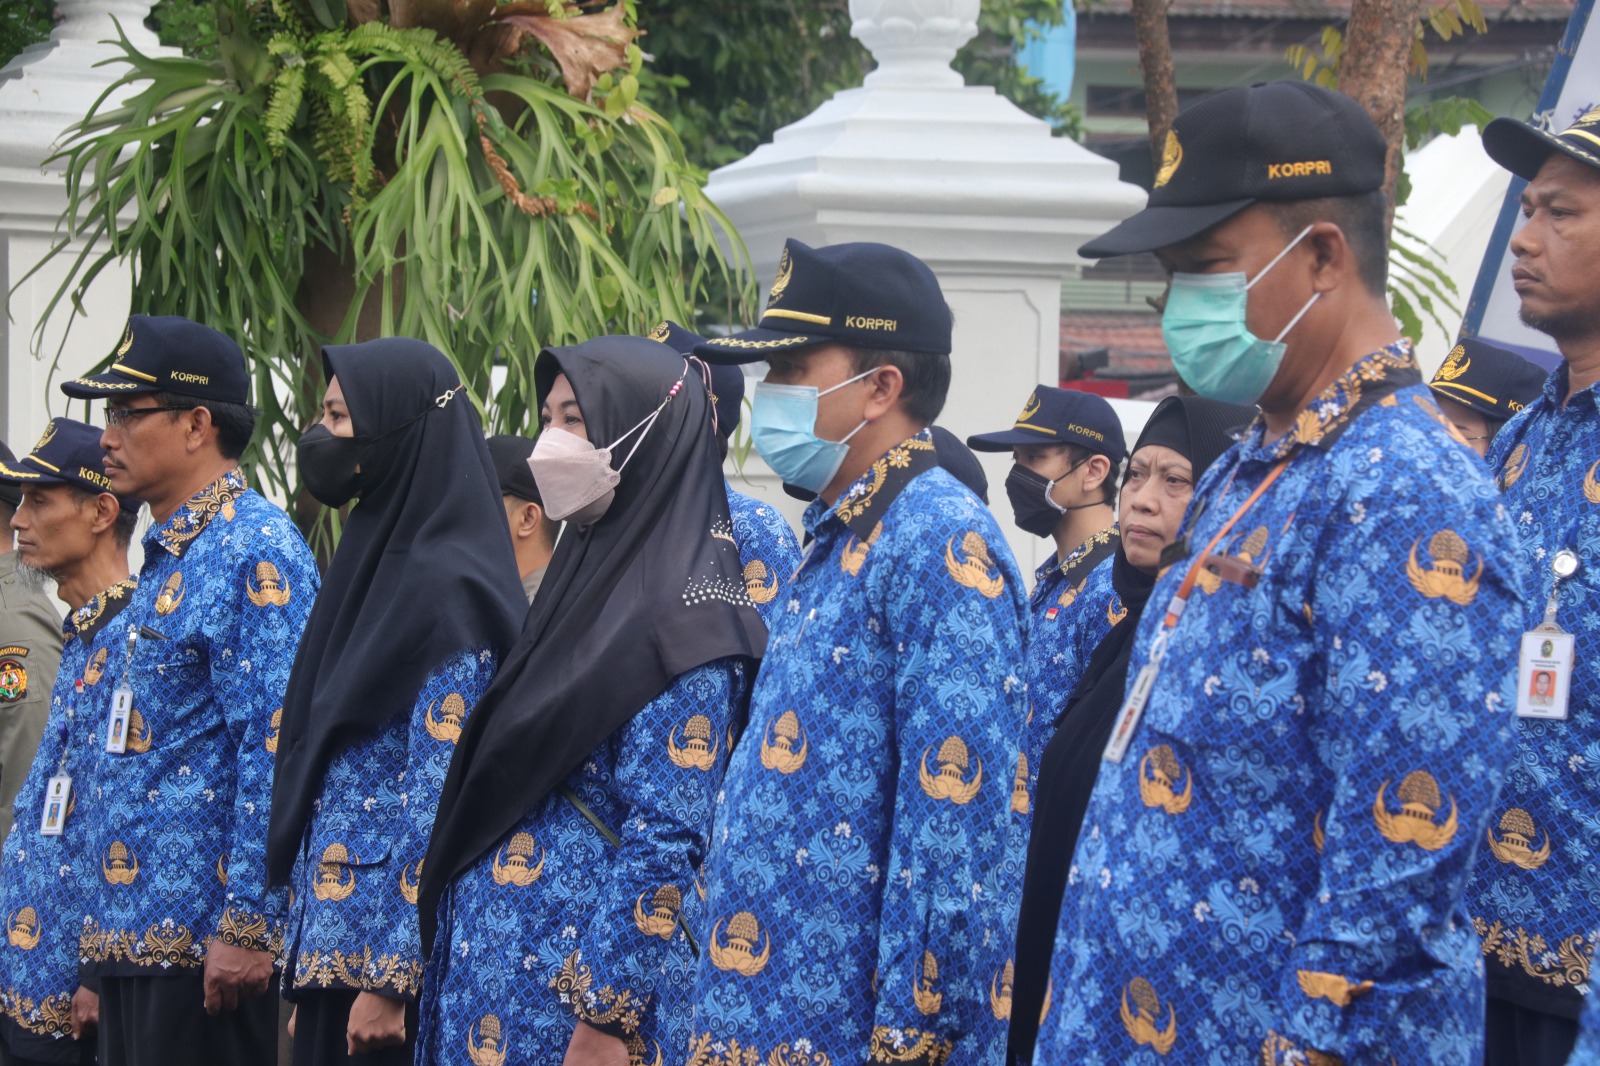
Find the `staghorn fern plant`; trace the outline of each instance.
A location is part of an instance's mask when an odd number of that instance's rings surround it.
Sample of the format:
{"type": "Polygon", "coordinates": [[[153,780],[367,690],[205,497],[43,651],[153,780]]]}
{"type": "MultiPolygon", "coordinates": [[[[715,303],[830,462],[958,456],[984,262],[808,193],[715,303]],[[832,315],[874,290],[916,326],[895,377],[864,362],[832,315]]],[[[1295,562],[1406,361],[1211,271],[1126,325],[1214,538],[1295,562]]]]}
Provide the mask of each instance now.
{"type": "Polygon", "coordinates": [[[115,87],[134,91],[122,108],[98,104],[62,148],[70,197],[53,255],[84,239],[49,314],[81,312],[81,294],[98,273],[117,259],[132,263],[135,312],[186,315],[234,335],[245,348],[264,425],[244,460],[255,478],[296,502],[302,524],[325,551],[337,535],[337,520],[299,492],[291,448],[321,399],[321,345],[392,333],[425,338],[450,354],[491,430],[526,431],[534,407],[532,362],[539,349],[611,332],[641,332],[665,316],[689,322],[711,289],[735,294],[734,321],[754,299],[747,256],[727,220],[702,194],[704,180],[665,121],[635,100],[641,63],[630,2],[594,13],[558,0],[498,5],[490,0],[271,0],[217,0],[218,61],[145,56],[121,40],[126,71],[115,87]]]}

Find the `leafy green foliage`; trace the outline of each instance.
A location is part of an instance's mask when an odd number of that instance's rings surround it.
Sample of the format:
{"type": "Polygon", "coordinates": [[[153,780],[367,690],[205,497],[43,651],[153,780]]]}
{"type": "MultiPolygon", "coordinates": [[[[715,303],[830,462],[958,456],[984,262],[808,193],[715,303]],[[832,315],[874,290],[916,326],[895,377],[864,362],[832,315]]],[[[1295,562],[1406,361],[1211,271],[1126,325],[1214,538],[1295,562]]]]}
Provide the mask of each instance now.
{"type": "MultiPolygon", "coordinates": [[[[643,95],[675,126],[693,160],[709,168],[747,156],[777,129],[807,115],[837,91],[860,85],[873,63],[865,48],[851,37],[848,0],[706,0],[695,4],[640,0],[643,48],[653,57],[642,73],[643,95]]],[[[983,0],[978,35],[956,58],[955,66],[971,84],[990,84],[1029,112],[1050,121],[1060,132],[1077,132],[1079,118],[1074,109],[1046,91],[1039,79],[1026,74],[1015,62],[1015,49],[1029,38],[1029,21],[1051,26],[1062,21],[1062,0],[983,0]]]]}
{"type": "MultiPolygon", "coordinates": [[[[1405,336],[1416,342],[1421,339],[1425,316],[1447,335],[1454,335],[1455,325],[1446,325],[1445,316],[1459,325],[1458,289],[1441,264],[1442,255],[1418,235],[1396,224],[1391,233],[1389,263],[1389,294],[1391,306],[1405,336]]],[[[1494,116],[1474,100],[1456,97],[1408,102],[1405,117],[1405,148],[1412,151],[1434,135],[1458,133],[1469,124],[1481,130],[1494,116]]],[[[1416,25],[1410,60],[1410,75],[1425,81],[1428,68],[1426,37],[1429,28],[1444,41],[1467,32],[1487,33],[1485,18],[1475,0],[1449,0],[1426,11],[1416,25]]],[[[1325,26],[1316,48],[1298,44],[1288,47],[1285,57],[1304,79],[1331,89],[1338,89],[1340,63],[1344,54],[1344,35],[1337,26],[1325,26]]],[[[1406,203],[1411,191],[1409,176],[1401,169],[1394,197],[1397,206],[1406,203]]]]}
{"type": "Polygon", "coordinates": [[[53,0],[6,0],[5,4],[0,4],[0,66],[5,65],[25,48],[48,39],[52,26],[53,0]]]}
{"type": "MultiPolygon", "coordinates": [[[[479,77],[455,45],[422,28],[398,29],[379,22],[330,29],[296,0],[217,0],[215,59],[147,57],[122,40],[124,72],[118,87],[134,93],[123,108],[96,107],[63,151],[70,197],[55,255],[82,236],[100,251],[78,255],[51,308],[80,300],[84,287],[115,259],[132,263],[135,312],[183,315],[215,325],[242,342],[249,360],[264,427],[244,459],[256,479],[295,498],[292,442],[311,419],[322,390],[320,346],[374,334],[423,337],[449,354],[493,431],[525,431],[533,420],[533,359],[541,349],[617,332],[642,333],[664,317],[692,322],[694,307],[715,283],[743,310],[754,295],[741,245],[726,254],[717,240],[732,228],[702,191],[704,179],[665,120],[633,99],[626,66],[585,101],[569,96],[554,73],[531,75],[528,64],[479,77]]],[[[337,526],[303,500],[302,517],[324,548],[337,526]]]]}

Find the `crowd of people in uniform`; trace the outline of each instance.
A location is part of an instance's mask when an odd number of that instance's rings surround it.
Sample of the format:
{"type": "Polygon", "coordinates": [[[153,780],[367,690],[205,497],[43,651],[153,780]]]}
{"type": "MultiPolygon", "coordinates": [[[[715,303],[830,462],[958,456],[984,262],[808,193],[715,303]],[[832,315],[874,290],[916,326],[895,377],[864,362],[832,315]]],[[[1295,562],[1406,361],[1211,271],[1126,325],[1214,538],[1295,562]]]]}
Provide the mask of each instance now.
{"type": "Polygon", "coordinates": [[[1175,119],[1148,206],[1081,250],[1092,258],[1154,251],[1169,275],[1162,330],[1186,391],[1157,405],[1130,449],[1112,407],[1091,393],[1038,385],[1010,427],[969,437],[970,448],[1013,455],[1004,489],[1017,527],[1054,544],[1030,591],[988,506],[981,466],[936,422],[950,386],[953,318],[927,265],[885,244],[786,245],[758,328],[708,339],[674,325],[542,351],[534,364],[540,432],[487,438],[449,357],[420,340],[389,338],[323,349],[321,418],[296,444],[300,482],[342,525],[322,570],[291,517],[250,487],[238,463],[255,428],[242,349],[211,324],[134,315],[106,370],[61,386],[73,398],[105,400],[103,427],[57,417],[27,456],[0,461],[0,496],[17,548],[0,559],[0,802],[16,816],[0,858],[0,1062],[147,1065],[279,1062],[324,1066],[781,1066],[1160,1063],[1600,1063],[1600,1009],[1588,994],[1600,916],[1600,459],[1600,291],[1586,274],[1600,251],[1600,108],[1558,133],[1502,118],[1485,131],[1488,154],[1527,183],[1513,275],[1525,322],[1552,337],[1563,361],[1548,375],[1517,355],[1465,338],[1427,384],[1385,303],[1385,142],[1359,104],[1310,84],[1281,82],[1207,96],[1175,119]],[[806,507],[801,541],[775,509],[732,490],[722,471],[752,362],[765,363],[747,425],[755,449],[806,507]],[[127,557],[141,507],[151,512],[136,577],[127,557]],[[69,612],[59,630],[42,595],[48,579],[69,612]]]}

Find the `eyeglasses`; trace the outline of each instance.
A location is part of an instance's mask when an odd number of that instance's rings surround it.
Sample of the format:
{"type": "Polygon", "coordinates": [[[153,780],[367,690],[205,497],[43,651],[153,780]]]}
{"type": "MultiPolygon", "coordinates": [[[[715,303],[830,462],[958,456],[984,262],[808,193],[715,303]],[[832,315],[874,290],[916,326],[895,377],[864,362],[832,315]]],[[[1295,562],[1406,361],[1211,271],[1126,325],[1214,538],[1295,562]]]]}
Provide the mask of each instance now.
{"type": "Polygon", "coordinates": [[[157,412],[194,410],[193,406],[177,405],[156,405],[156,406],[133,408],[120,408],[107,406],[105,410],[105,420],[107,428],[123,428],[133,419],[157,412]]]}

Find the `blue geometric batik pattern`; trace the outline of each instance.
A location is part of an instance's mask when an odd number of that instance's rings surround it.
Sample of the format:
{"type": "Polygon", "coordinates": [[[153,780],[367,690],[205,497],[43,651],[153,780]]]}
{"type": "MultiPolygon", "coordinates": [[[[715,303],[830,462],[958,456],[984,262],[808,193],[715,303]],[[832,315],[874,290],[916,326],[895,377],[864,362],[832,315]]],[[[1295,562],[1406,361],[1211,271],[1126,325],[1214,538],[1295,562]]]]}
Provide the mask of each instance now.
{"type": "MultiPolygon", "coordinates": [[[[1403,343],[1366,356],[1311,404],[1288,434],[1268,443],[1261,422],[1202,477],[1183,530],[1193,552],[1202,550],[1281,460],[1288,466],[1217,546],[1246,581],[1201,570],[1121,762],[1103,762],[1069,871],[1036,1064],[1303,1062],[1312,1050],[1354,1064],[1475,1064],[1482,1060],[1483,968],[1462,895],[1497,802],[1512,749],[1512,690],[1524,602],[1511,522],[1485,467],[1448,430],[1403,343]]],[[[1184,559],[1159,579],[1137,633],[1130,683],[1145,663],[1190,561],[1184,559]]]]}

